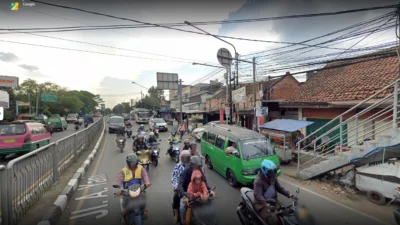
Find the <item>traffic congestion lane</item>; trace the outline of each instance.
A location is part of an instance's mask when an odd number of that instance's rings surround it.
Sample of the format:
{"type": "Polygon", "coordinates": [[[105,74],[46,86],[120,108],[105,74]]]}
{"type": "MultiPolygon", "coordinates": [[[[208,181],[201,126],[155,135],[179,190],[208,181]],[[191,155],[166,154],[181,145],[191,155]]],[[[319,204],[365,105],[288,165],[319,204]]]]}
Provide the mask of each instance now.
{"type": "MultiPolygon", "coordinates": [[[[59,225],[77,225],[90,223],[107,224],[120,224],[120,214],[119,199],[112,194],[116,191],[111,187],[115,183],[117,174],[125,164],[125,158],[131,151],[132,139],[127,140],[127,144],[123,153],[119,152],[115,142],[115,135],[107,134],[104,147],[98,155],[95,162],[91,167],[69,203],[68,207],[63,214],[59,225]]],[[[170,133],[160,133],[161,145],[160,163],[157,167],[151,166],[149,174],[152,185],[147,191],[147,206],[149,213],[149,217],[143,224],[172,224],[172,200],[173,192],[171,184],[171,174],[175,164],[165,153],[168,146],[167,139],[170,133]]],[[[379,223],[365,215],[356,212],[308,191],[301,190],[299,196],[300,202],[310,209],[315,218],[319,224],[347,224],[351,225],[359,224],[370,225],[379,223]]],[[[241,199],[239,188],[232,188],[224,178],[215,172],[210,170],[206,169],[206,177],[211,187],[216,187],[217,198],[213,201],[216,205],[218,224],[228,224],[239,225],[240,222],[236,214],[236,209],[241,199]]],[[[294,194],[297,187],[292,184],[282,180],[281,183],[290,191],[294,194]]],[[[289,204],[290,200],[280,195],[280,199],[284,204],[289,204]]],[[[138,127],[136,124],[133,129],[136,131],[138,127]]]]}
{"type": "MultiPolygon", "coordinates": [[[[55,131],[52,136],[51,138],[51,142],[54,142],[66,137],[73,134],[77,131],[75,131],[74,124],[68,124],[67,130],[61,131],[55,131]]],[[[8,154],[5,159],[0,159],[0,165],[6,165],[9,161],[18,157],[18,155],[16,154],[8,154]]],[[[81,130],[85,127],[84,126],[83,124],[78,131],[80,131],[81,130]]],[[[94,121],[96,121],[100,119],[101,118],[94,118],[94,121]]],[[[1,152],[1,148],[0,150],[1,152]]]]}

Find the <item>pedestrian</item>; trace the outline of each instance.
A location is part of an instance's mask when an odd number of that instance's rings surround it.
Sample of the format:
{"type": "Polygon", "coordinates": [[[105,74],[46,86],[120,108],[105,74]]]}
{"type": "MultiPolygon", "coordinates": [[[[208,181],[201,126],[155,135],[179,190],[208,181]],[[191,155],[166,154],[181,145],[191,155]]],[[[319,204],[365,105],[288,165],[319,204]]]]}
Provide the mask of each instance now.
{"type": "Polygon", "coordinates": [[[179,128],[178,127],[178,131],[180,134],[180,139],[181,141],[183,137],[185,132],[185,126],[183,122],[181,122],[179,128]]]}

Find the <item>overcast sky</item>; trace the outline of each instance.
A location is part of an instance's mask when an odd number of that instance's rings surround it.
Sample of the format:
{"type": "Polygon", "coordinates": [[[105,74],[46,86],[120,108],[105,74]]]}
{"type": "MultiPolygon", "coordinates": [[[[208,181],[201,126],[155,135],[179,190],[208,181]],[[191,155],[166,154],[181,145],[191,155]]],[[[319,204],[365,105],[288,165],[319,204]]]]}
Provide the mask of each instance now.
{"type": "MultiPolygon", "coordinates": [[[[177,72],[186,85],[215,70],[215,68],[200,66],[193,66],[191,62],[205,62],[217,65],[216,51],[223,46],[234,52],[229,45],[211,37],[185,33],[161,28],[142,28],[135,29],[82,31],[55,33],[42,33],[42,35],[114,47],[110,48],[77,43],[28,34],[0,34],[0,40],[4,40],[73,49],[106,53],[115,55],[107,55],[63,50],[0,42],[0,75],[20,76],[20,82],[28,78],[32,78],[40,82],[51,81],[74,90],[86,90],[102,95],[107,107],[111,107],[120,102],[139,97],[138,93],[146,90],[131,83],[133,81],[147,87],[156,85],[156,72],[177,72]],[[144,52],[169,56],[165,57],[142,53],[144,52]],[[162,60],[151,60],[142,58],[149,58],[162,60]],[[123,55],[128,57],[116,56],[123,55]]],[[[142,1],[114,0],[110,1],[100,0],[93,1],[89,0],[43,0],[49,2],[152,23],[166,23],[190,21],[207,21],[233,19],[243,19],[336,11],[393,4],[397,4],[397,0],[313,0],[240,0],[218,1],[208,0],[198,1],[188,0],[184,1],[150,0],[142,1]]],[[[390,11],[391,10],[380,10],[378,11],[336,16],[227,25],[209,25],[200,27],[211,33],[230,36],[275,41],[299,42],[318,35],[324,34],[390,11]]],[[[24,6],[20,0],[20,11],[10,11],[10,1],[4,0],[0,2],[0,29],[97,25],[134,24],[130,22],[66,9],[62,9],[36,3],[32,6],[24,6]]],[[[283,45],[233,40],[229,40],[241,55],[283,45]]],[[[189,27],[182,27],[182,29],[195,30],[189,27]]],[[[387,34],[394,39],[395,34],[387,34]]]]}

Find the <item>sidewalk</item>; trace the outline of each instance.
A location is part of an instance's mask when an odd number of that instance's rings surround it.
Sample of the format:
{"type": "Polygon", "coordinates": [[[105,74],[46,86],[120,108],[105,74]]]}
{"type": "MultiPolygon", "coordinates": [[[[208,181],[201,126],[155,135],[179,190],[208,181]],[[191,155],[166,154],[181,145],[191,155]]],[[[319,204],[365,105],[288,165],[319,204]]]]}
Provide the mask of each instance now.
{"type": "Polygon", "coordinates": [[[383,206],[374,204],[369,201],[365,193],[359,192],[351,194],[347,192],[345,188],[331,181],[321,181],[318,179],[303,181],[296,179],[297,164],[292,162],[291,164],[281,165],[282,174],[279,178],[283,180],[298,185],[301,189],[302,187],[310,190],[318,194],[326,197],[332,200],[366,214],[377,218],[389,224],[396,224],[394,220],[393,213],[398,207],[395,203],[389,206],[385,205],[383,206]]]}

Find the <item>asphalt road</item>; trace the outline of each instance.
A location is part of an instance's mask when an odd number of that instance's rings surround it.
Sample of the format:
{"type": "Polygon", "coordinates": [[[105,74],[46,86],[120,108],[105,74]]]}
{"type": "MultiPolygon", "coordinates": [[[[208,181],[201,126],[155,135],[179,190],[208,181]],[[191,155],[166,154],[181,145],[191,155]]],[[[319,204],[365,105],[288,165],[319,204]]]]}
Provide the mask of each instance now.
{"type": "MultiPolygon", "coordinates": [[[[67,130],[63,131],[55,131],[52,136],[51,141],[52,142],[58,141],[59,140],[70,135],[75,133],[74,124],[68,124],[68,126],[67,130]]],[[[8,154],[5,159],[0,159],[0,165],[6,165],[9,161],[18,157],[18,155],[16,154],[8,154]]],[[[96,121],[100,118],[94,118],[94,121],[96,121]]],[[[84,128],[83,124],[80,128],[80,131],[83,127],[84,128]]],[[[0,150],[1,152],[1,148],[0,150]]]]}
{"type": "MultiPolygon", "coordinates": [[[[123,154],[116,147],[114,134],[107,134],[105,139],[104,148],[101,149],[95,160],[85,177],[81,182],[64,212],[58,225],[70,225],[99,224],[120,224],[120,214],[119,199],[114,197],[114,190],[111,184],[115,184],[117,174],[125,164],[125,158],[131,151],[132,139],[128,140],[123,154]]],[[[149,175],[152,185],[147,191],[147,206],[149,213],[149,217],[143,224],[172,224],[172,200],[173,192],[170,180],[172,171],[176,164],[165,154],[168,143],[167,138],[170,132],[160,133],[161,144],[161,157],[158,167],[151,166],[149,175]]],[[[317,224],[331,225],[343,224],[356,225],[360,224],[367,225],[377,225],[378,223],[367,216],[356,212],[308,191],[301,190],[299,196],[300,202],[309,208],[317,221],[317,224]]],[[[240,189],[230,187],[226,180],[214,172],[207,169],[206,176],[210,186],[216,187],[217,198],[215,201],[218,218],[218,223],[223,225],[228,224],[233,225],[240,224],[239,220],[236,214],[236,208],[241,199],[240,193],[240,189]]],[[[296,187],[284,181],[280,181],[291,193],[295,193],[296,187]]],[[[286,204],[290,203],[289,199],[280,196],[280,200],[286,204]]],[[[135,125],[133,130],[137,130],[137,125],[135,125]]]]}

